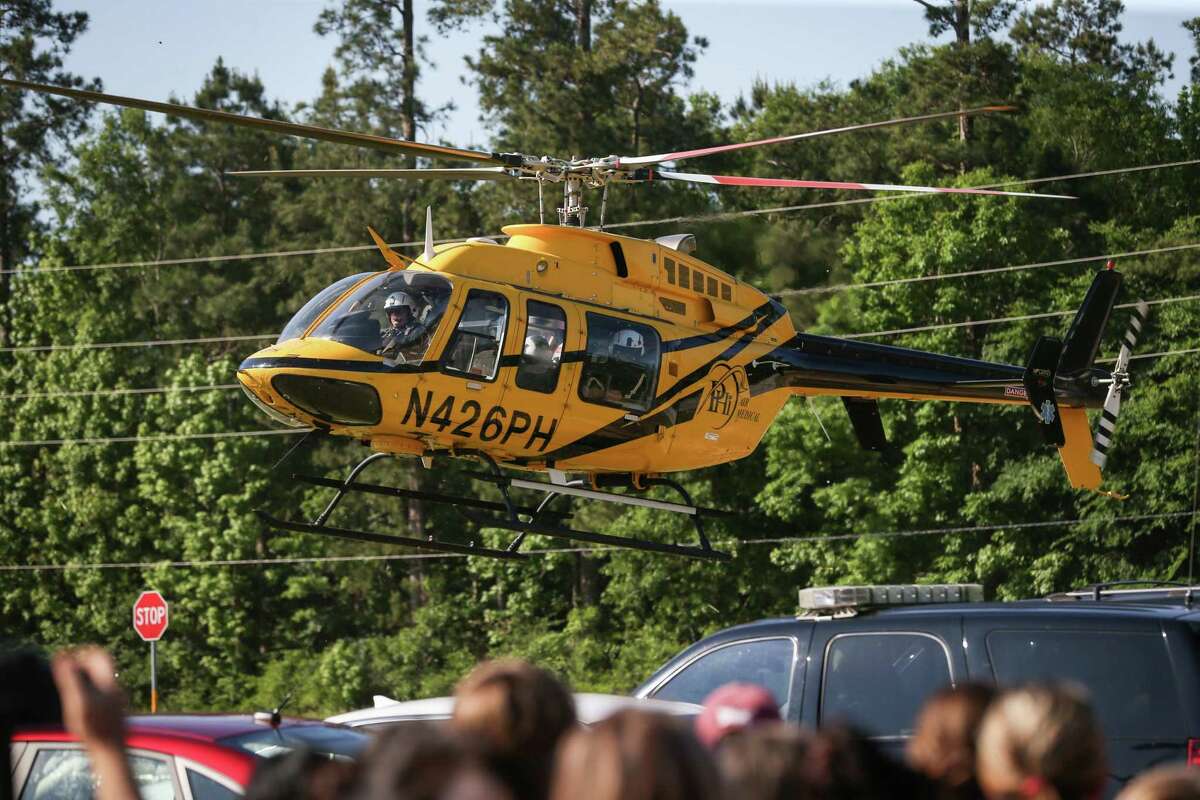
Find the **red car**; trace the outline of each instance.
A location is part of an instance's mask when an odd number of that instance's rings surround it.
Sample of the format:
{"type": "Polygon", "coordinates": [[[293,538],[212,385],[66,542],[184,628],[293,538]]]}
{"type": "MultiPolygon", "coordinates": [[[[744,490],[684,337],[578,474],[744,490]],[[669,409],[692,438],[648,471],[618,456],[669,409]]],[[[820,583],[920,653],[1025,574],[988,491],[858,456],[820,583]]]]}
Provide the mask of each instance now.
{"type": "MultiPolygon", "coordinates": [[[[126,743],[133,772],[143,800],[226,800],[242,796],[259,759],[277,756],[302,747],[336,758],[356,758],[370,739],[365,733],[341,726],[311,720],[284,718],[274,727],[268,714],[244,715],[170,715],[136,716],[128,718],[126,743]]],[[[59,728],[18,730],[12,737],[13,795],[20,800],[51,798],[58,800],[91,800],[94,785],[85,752],[72,736],[59,728]]]]}

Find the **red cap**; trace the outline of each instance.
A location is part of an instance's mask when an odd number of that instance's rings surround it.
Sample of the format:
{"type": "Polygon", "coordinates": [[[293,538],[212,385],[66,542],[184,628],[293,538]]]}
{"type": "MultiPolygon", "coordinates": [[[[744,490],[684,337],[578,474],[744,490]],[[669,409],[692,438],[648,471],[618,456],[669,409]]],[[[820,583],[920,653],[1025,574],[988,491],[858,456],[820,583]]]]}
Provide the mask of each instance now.
{"type": "Polygon", "coordinates": [[[715,689],[704,701],[704,709],[695,721],[695,732],[697,737],[706,747],[714,748],[726,735],[765,721],[777,721],[781,719],[777,703],[770,691],[758,685],[746,683],[730,683],[715,689]]]}

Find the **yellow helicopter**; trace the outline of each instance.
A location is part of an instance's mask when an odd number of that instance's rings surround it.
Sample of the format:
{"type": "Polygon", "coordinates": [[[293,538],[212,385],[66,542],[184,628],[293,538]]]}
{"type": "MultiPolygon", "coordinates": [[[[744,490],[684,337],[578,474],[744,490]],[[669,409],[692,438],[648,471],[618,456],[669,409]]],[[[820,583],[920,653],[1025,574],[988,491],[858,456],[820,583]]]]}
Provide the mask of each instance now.
{"type": "Polygon", "coordinates": [[[276,343],[246,358],[236,373],[248,397],[274,421],[360,440],[373,450],[341,481],[303,476],[297,479],[338,490],[326,509],[310,524],[261,515],[272,526],[359,540],[502,558],[518,558],[529,533],[692,557],[724,559],[706,537],[702,519],[726,513],[696,506],[684,488],[663,475],[725,463],[750,455],[789,397],[841,396],[862,447],[882,451],[887,445],[878,407],[878,398],[1031,405],[1047,441],[1057,446],[1072,486],[1097,490],[1122,394],[1129,385],[1128,360],[1148,309],[1137,307],[1114,371],[1093,365],[1122,277],[1110,266],[1097,274],[1064,340],[1040,337],[1023,367],[797,332],[783,304],[696,256],[696,239],[688,233],[645,241],[602,231],[608,185],[665,180],[707,184],[1048,197],[1060,196],[972,189],[710,175],[665,169],[680,160],[825,135],[1012,109],[998,105],[648,156],[562,159],[460,149],[1,78],[7,86],[407,154],[471,161],[489,166],[447,169],[270,171],[232,173],[248,176],[346,176],[536,182],[541,222],[504,227],[505,243],[481,237],[435,247],[429,211],[424,252],[414,260],[393,251],[373,229],[369,230],[388,268],[343,278],[315,296],[291,318],[276,343]],[[334,527],[328,519],[348,491],[449,503],[482,525],[517,533],[506,549],[334,527]],[[670,543],[577,530],[566,526],[570,514],[550,507],[558,496],[639,506],[690,516],[698,537],[696,544],[670,543]],[[483,462],[486,471],[469,476],[499,488],[502,502],[366,483],[359,479],[369,465],[389,456],[414,456],[428,469],[438,457],[469,457],[483,462]],[[600,229],[585,228],[584,188],[601,188],[600,229]],[[545,224],[545,185],[562,185],[557,224],[545,224]],[[542,493],[537,506],[518,505],[514,489],[542,493]],[[1094,446],[1086,410],[1104,407],[1094,446]],[[678,503],[645,496],[653,486],[675,490],[678,503]]]}

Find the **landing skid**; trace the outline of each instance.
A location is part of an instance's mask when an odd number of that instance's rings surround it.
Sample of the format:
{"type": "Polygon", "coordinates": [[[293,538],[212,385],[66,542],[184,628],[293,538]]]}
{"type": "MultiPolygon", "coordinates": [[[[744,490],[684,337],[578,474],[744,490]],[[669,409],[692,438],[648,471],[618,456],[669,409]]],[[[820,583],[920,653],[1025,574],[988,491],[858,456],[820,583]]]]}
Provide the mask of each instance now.
{"type": "Polygon", "coordinates": [[[307,484],[335,489],[336,493],[321,513],[310,523],[281,520],[259,510],[258,516],[270,526],[292,531],[457,554],[515,560],[525,559],[530,554],[519,552],[528,534],[536,534],[589,544],[632,549],[709,560],[729,561],[730,555],[713,549],[702,524],[705,517],[731,516],[728,512],[695,506],[685,488],[675,482],[664,478],[645,479],[641,485],[642,489],[660,486],[674,489],[683,502],[669,502],[587,488],[582,480],[559,484],[507,477],[492,458],[482,452],[464,453],[460,450],[456,455],[471,455],[482,461],[487,471],[467,473],[470,479],[490,484],[500,489],[502,503],[477,498],[366,483],[359,481],[364,469],[391,454],[375,453],[358,462],[343,481],[296,474],[293,479],[307,484]],[[444,541],[434,536],[414,538],[332,526],[327,522],[344,497],[351,492],[412,499],[452,506],[465,517],[481,526],[511,531],[517,534],[505,549],[485,547],[474,541],[463,544],[444,541]],[[551,509],[555,500],[561,497],[637,506],[691,517],[699,544],[691,545],[677,544],[577,530],[567,526],[573,513],[551,509]],[[511,497],[512,488],[545,493],[545,497],[534,507],[519,505],[511,497]]]}

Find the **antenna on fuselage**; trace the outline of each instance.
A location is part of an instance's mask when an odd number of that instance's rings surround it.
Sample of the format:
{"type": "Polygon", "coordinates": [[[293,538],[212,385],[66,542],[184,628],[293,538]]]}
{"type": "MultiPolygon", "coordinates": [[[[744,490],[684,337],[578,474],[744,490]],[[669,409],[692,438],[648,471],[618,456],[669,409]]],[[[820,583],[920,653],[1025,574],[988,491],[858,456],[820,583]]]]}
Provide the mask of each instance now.
{"type": "Polygon", "coordinates": [[[432,206],[427,206],[424,249],[423,256],[423,261],[427,266],[435,254],[433,244],[434,240],[433,231],[432,206]]]}

